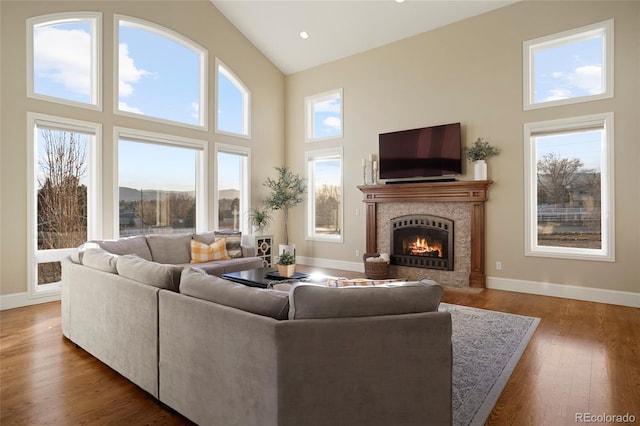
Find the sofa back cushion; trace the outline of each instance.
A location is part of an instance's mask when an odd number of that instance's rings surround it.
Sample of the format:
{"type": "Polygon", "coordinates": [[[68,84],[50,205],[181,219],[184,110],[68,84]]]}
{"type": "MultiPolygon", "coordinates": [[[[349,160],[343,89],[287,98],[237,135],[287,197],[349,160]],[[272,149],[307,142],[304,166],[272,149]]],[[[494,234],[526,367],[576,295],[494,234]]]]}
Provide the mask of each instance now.
{"type": "Polygon", "coordinates": [[[119,275],[145,284],[174,291],[179,291],[180,281],[180,275],[183,267],[167,264],[163,264],[143,259],[134,255],[125,255],[118,258],[116,264],[116,268],[119,275]]]}
{"type": "Polygon", "coordinates": [[[116,269],[117,260],[119,256],[109,252],[101,248],[88,248],[83,251],[83,255],[81,259],[82,264],[88,267],[110,273],[117,273],[117,267],[116,269]]]}
{"type": "Polygon", "coordinates": [[[144,235],[130,237],[113,240],[93,240],[89,242],[95,243],[108,252],[119,255],[133,254],[147,260],[152,260],[152,256],[146,239],[144,235]]]}
{"type": "Polygon", "coordinates": [[[300,283],[293,285],[289,294],[290,306],[288,319],[307,319],[353,317],[358,317],[415,313],[437,311],[443,292],[442,287],[434,281],[422,280],[418,282],[391,283],[373,287],[358,286],[342,287],[329,287],[320,285],[300,283]]]}
{"type": "Polygon", "coordinates": [[[147,243],[149,247],[152,256],[151,260],[155,262],[166,264],[180,264],[189,263],[191,259],[190,244],[192,238],[192,234],[151,234],[146,236],[147,243]]]}
{"type": "Polygon", "coordinates": [[[213,302],[226,306],[239,309],[259,315],[266,316],[279,320],[286,319],[289,311],[288,294],[283,292],[246,286],[198,271],[190,267],[185,267],[182,272],[180,287],[180,292],[186,295],[213,302]]]}

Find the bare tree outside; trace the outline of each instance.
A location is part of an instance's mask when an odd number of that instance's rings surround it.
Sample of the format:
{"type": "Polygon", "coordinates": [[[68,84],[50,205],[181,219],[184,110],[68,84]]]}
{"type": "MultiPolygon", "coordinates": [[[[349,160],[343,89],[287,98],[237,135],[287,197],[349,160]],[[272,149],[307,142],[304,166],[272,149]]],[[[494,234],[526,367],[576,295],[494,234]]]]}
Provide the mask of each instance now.
{"type": "MultiPolygon", "coordinates": [[[[38,250],[69,248],[75,247],[86,241],[87,235],[87,186],[81,183],[87,172],[87,158],[86,154],[87,136],[79,133],[46,129],[40,129],[38,193],[37,201],[38,207],[38,250]]],[[[38,283],[41,284],[60,280],[60,262],[39,264],[38,283]]]]}
{"type": "Polygon", "coordinates": [[[335,235],[340,234],[339,213],[341,196],[340,187],[336,185],[321,185],[315,192],[315,233],[320,234],[335,235]]]}
{"type": "Polygon", "coordinates": [[[583,162],[578,158],[564,158],[554,153],[549,153],[542,156],[537,162],[538,204],[538,244],[542,246],[572,247],[601,249],[601,174],[591,169],[583,169],[583,162]]]}

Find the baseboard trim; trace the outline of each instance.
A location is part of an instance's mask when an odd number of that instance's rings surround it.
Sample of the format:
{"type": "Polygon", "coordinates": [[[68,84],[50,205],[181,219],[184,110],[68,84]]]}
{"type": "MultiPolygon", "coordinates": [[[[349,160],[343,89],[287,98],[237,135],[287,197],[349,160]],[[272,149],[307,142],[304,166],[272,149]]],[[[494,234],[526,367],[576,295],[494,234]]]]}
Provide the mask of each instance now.
{"type": "Polygon", "coordinates": [[[539,295],[571,299],[617,305],[640,308],[640,293],[628,292],[613,290],[567,285],[523,280],[492,277],[487,277],[487,288],[539,295]]]}
{"type": "Polygon", "coordinates": [[[59,291],[50,294],[34,297],[30,296],[28,292],[16,293],[5,295],[0,295],[0,310],[5,310],[23,307],[32,305],[57,301],[61,300],[61,295],[59,291]]]}

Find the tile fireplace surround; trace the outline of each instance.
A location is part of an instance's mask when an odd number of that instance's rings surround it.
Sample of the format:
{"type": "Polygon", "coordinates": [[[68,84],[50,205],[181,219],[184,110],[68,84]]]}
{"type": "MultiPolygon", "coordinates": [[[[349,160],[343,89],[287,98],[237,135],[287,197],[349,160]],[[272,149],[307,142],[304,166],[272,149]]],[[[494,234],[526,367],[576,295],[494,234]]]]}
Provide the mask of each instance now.
{"type": "Polygon", "coordinates": [[[390,252],[390,220],[400,216],[415,214],[426,214],[444,217],[454,221],[454,271],[447,271],[391,265],[392,275],[415,279],[427,277],[446,285],[486,288],[485,259],[485,203],[487,199],[487,190],[493,181],[456,181],[450,182],[409,183],[386,185],[364,185],[358,187],[364,195],[364,202],[366,206],[366,249],[368,253],[381,252],[390,252]]]}

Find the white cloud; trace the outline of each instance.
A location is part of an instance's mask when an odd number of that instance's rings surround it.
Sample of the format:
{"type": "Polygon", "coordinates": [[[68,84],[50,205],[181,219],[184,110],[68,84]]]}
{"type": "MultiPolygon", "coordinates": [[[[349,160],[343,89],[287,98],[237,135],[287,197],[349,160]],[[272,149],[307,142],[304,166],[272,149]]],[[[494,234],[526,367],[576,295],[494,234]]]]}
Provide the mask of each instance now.
{"type": "Polygon", "coordinates": [[[90,95],[91,91],[91,35],[87,32],[80,30],[66,30],[50,26],[36,27],[34,33],[34,69],[37,77],[44,78],[64,86],[65,90],[84,95],[90,95]]]}
{"type": "Polygon", "coordinates": [[[550,74],[552,77],[558,80],[556,84],[557,88],[549,90],[548,95],[545,101],[550,101],[570,98],[578,96],[592,95],[602,93],[602,65],[586,65],[577,68],[571,72],[566,73],[557,71],[550,74]]]}
{"type": "Polygon", "coordinates": [[[136,107],[130,106],[124,102],[120,101],[118,104],[118,108],[120,111],[124,111],[131,112],[139,114],[144,114],[144,112],[138,108],[136,107]]]}
{"type": "Polygon", "coordinates": [[[127,97],[134,92],[133,84],[137,82],[144,76],[153,74],[152,73],[143,69],[140,69],[135,66],[133,58],[129,55],[128,46],[126,43],[119,43],[119,97],[127,97]]]}
{"type": "Polygon", "coordinates": [[[192,102],[191,105],[191,115],[198,123],[200,119],[199,108],[199,103],[196,102],[192,102]]]}
{"type": "Polygon", "coordinates": [[[598,65],[589,65],[585,66],[579,67],[568,77],[573,86],[577,87],[586,91],[592,95],[602,93],[602,66],[598,65]]]}
{"type": "Polygon", "coordinates": [[[327,100],[314,103],[314,108],[313,106],[315,112],[323,112],[340,113],[341,104],[338,97],[333,99],[327,100]]]}
{"type": "Polygon", "coordinates": [[[340,118],[333,116],[332,116],[325,118],[323,121],[323,125],[330,128],[335,129],[340,129],[341,123],[341,122],[340,118]]]}

